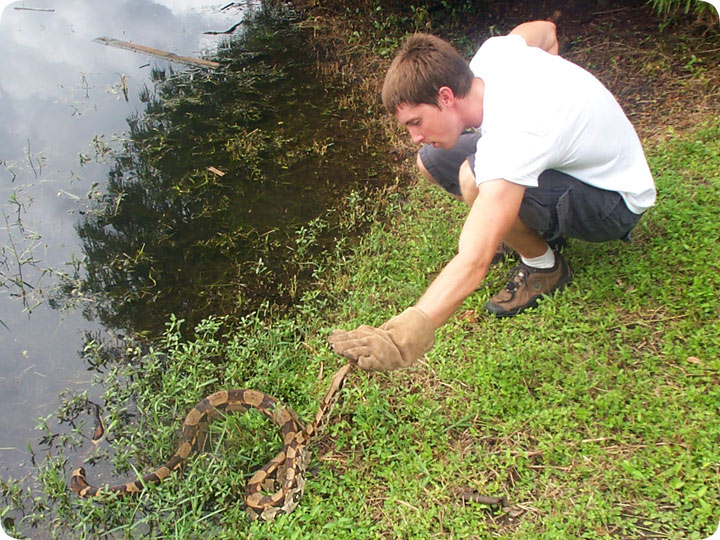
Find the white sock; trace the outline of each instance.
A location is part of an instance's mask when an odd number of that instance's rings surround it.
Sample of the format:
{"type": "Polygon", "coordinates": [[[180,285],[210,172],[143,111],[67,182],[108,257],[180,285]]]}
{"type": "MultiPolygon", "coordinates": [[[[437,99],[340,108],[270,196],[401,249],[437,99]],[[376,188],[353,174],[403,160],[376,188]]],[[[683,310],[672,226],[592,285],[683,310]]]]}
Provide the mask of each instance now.
{"type": "Polygon", "coordinates": [[[548,246],[546,251],[543,255],[529,259],[521,256],[521,259],[524,264],[533,268],[544,269],[549,269],[555,266],[555,256],[553,250],[548,246]]]}

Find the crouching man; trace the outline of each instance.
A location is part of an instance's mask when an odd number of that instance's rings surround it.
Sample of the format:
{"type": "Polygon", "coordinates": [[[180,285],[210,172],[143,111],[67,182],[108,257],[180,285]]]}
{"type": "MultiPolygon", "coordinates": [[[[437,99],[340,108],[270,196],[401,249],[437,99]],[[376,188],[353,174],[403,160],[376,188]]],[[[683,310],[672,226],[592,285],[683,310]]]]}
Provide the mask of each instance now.
{"type": "Polygon", "coordinates": [[[506,286],[488,301],[487,310],[496,316],[513,316],[534,305],[540,297],[559,289],[571,279],[570,268],[559,251],[553,249],[564,236],[595,242],[627,238],[645,210],[654,204],[656,191],[637,133],[610,92],[590,73],[559,56],[555,24],[541,20],[520,24],[508,36],[494,37],[484,42],[469,64],[447,42],[427,34],[414,34],[400,48],[385,77],[382,96],[385,107],[409,133],[414,143],[424,144],[418,153],[418,166],[425,177],[467,203],[469,211],[460,236],[457,256],[450,260],[416,304],[377,328],[363,325],[353,331],[336,331],[328,338],[335,351],[369,370],[388,370],[408,366],[433,347],[434,333],[482,282],[490,265],[507,246],[521,256],[506,286]]]}

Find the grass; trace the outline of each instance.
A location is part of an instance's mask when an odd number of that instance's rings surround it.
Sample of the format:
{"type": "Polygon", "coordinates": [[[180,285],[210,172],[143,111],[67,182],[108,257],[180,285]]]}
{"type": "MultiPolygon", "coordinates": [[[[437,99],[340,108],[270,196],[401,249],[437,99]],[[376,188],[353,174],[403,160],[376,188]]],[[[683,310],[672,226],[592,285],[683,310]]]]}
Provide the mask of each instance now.
{"type": "MultiPolygon", "coordinates": [[[[353,193],[347,201],[348,232],[371,217],[375,223],[353,248],[343,239],[325,260],[312,263],[316,286],[306,291],[291,313],[267,306],[235,323],[223,318],[206,318],[187,339],[180,319],[169,320],[165,337],[151,348],[131,346],[128,365],[107,364],[97,383],[105,386],[105,419],[110,434],[97,453],[87,456],[90,416],[82,413],[85,395],[68,396],[59,416],[78,419],[75,431],[58,437],[42,422],[53,452],[38,466],[37,482],[44,495],[22,493],[16,482],[3,480],[4,525],[31,537],[78,538],[486,538],[529,539],[582,538],[707,538],[720,521],[720,353],[718,240],[720,229],[718,158],[720,153],[720,126],[715,122],[654,138],[647,150],[660,193],[658,203],[638,225],[633,243],[590,244],[571,240],[566,253],[575,275],[569,287],[520,317],[497,321],[482,308],[511,265],[493,269],[487,284],[470,297],[437,336],[436,345],[417,367],[387,374],[353,373],[325,433],[314,444],[306,492],[294,513],[267,524],[246,522],[241,495],[249,475],[273,456],[280,443],[273,427],[256,415],[230,417],[215,424],[209,449],[191,459],[185,472],[135,498],[97,502],[77,499],[66,487],[70,471],[87,457],[98,461],[87,469],[92,482],[115,483],[149,471],[173,454],[182,418],[199,398],[223,387],[257,388],[278,397],[307,420],[313,416],[333,373],[343,362],[325,344],[331,328],[381,323],[417,300],[432,278],[453,255],[465,212],[464,207],[425,185],[409,182],[400,162],[401,188],[384,193],[377,210],[366,213],[353,193]],[[469,487],[484,495],[508,497],[509,509],[460,501],[455,490],[469,487]]],[[[366,115],[373,130],[387,128],[376,107],[366,115]]],[[[347,80],[372,92],[373,79],[347,80]]],[[[361,96],[351,95],[347,107],[364,107],[361,96]]],[[[313,234],[299,231],[298,247],[313,234]]],[[[90,345],[84,354],[101,357],[90,345]]]]}
{"type": "MultiPolygon", "coordinates": [[[[192,459],[186,472],[135,498],[100,503],[74,498],[64,485],[72,464],[63,453],[47,459],[39,468],[46,496],[17,524],[21,531],[50,519],[50,535],[59,538],[121,537],[186,538],[509,538],[707,538],[720,519],[720,426],[717,421],[720,393],[719,261],[715,253],[720,225],[720,179],[715,168],[720,152],[720,125],[714,123],[673,135],[648,151],[660,194],[658,203],[639,224],[633,243],[590,244],[572,240],[565,253],[574,270],[573,284],[527,313],[504,321],[483,313],[489,289],[478,290],[437,334],[436,345],[417,367],[387,374],[353,373],[326,431],[314,448],[306,493],[296,511],[267,524],[247,523],[241,497],[249,474],[273,455],[280,442],[270,426],[255,416],[226,419],[214,427],[211,449],[192,459]],[[485,495],[508,496],[509,510],[459,500],[454,491],[465,486],[485,495]]],[[[189,341],[181,337],[179,320],[170,321],[165,338],[152,350],[134,349],[132,364],[112,370],[104,376],[112,466],[90,468],[90,477],[105,482],[151,469],[172,454],[183,414],[202,396],[225,386],[253,387],[272,393],[309,420],[340,360],[324,342],[331,328],[380,323],[412,303],[453,252],[464,207],[428,187],[414,184],[403,196],[390,196],[385,212],[349,255],[345,249],[293,314],[262,311],[231,327],[218,318],[204,321],[189,341]]],[[[490,280],[501,278],[509,263],[491,273],[490,280]]]]}

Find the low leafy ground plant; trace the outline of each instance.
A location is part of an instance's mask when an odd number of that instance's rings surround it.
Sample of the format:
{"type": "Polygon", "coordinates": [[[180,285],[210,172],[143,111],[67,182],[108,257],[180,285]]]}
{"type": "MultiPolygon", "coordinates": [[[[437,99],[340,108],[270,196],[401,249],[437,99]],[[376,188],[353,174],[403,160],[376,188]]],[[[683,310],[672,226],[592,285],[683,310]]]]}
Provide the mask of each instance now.
{"type": "MultiPolygon", "coordinates": [[[[658,203],[639,224],[632,243],[591,244],[571,240],[565,253],[575,273],[570,286],[518,317],[498,321],[482,310],[489,295],[501,285],[510,261],[493,270],[487,282],[437,334],[436,345],[416,367],[387,374],[353,373],[325,433],[314,443],[306,493],[295,511],[270,523],[248,523],[241,500],[247,478],[279,449],[279,436],[256,415],[229,417],[214,426],[209,449],[190,459],[187,470],[133,498],[111,498],[102,502],[78,499],[66,488],[70,471],[88,448],[89,422],[68,436],[77,448],[64,444],[39,467],[45,497],[36,498],[13,525],[29,537],[36,526],[53,538],[506,538],[510,539],[603,538],[708,538],[720,520],[720,302],[720,259],[716,254],[720,229],[720,125],[713,123],[676,135],[648,150],[659,191],[658,203]],[[507,498],[504,506],[462,500],[460,492],[507,498]]],[[[425,185],[416,185],[403,195],[391,195],[383,214],[350,255],[339,253],[291,315],[263,309],[232,326],[212,317],[199,325],[192,340],[181,338],[179,319],[171,320],[164,339],[151,350],[134,349],[132,363],[104,374],[108,441],[85,457],[90,478],[101,484],[136,478],[166,460],[174,451],[182,418],[199,398],[226,387],[256,388],[276,396],[310,421],[333,373],[343,362],[325,343],[331,328],[380,323],[414,302],[452,254],[465,212],[461,205],[425,185]],[[91,465],[106,453],[110,464],[91,465]]],[[[22,497],[10,484],[2,486],[8,503],[17,504],[22,497]]]]}

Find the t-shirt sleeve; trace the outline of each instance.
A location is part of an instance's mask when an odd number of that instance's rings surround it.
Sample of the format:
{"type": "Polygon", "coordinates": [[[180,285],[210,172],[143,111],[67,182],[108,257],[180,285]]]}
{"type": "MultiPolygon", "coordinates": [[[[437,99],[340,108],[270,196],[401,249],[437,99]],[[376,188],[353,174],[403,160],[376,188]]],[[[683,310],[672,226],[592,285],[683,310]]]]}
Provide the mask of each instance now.
{"type": "Polygon", "coordinates": [[[498,36],[487,39],[478,50],[470,62],[469,67],[477,76],[482,76],[483,66],[491,66],[498,62],[501,62],[505,55],[512,54],[528,47],[525,41],[520,35],[514,34],[512,35],[498,36]]]}
{"type": "Polygon", "coordinates": [[[537,187],[539,174],[548,168],[548,160],[552,153],[551,142],[547,137],[525,131],[518,131],[513,130],[499,133],[486,133],[478,141],[475,157],[474,170],[477,185],[490,180],[503,179],[529,187],[537,187]]]}
{"type": "Polygon", "coordinates": [[[528,48],[524,39],[517,34],[487,39],[469,64],[476,75],[491,83],[492,89],[486,88],[486,116],[502,117],[502,124],[495,121],[484,121],[483,136],[478,140],[475,158],[475,174],[477,183],[503,178],[509,181],[527,186],[537,186],[537,178],[546,167],[552,151],[552,143],[548,142],[549,126],[537,120],[537,112],[521,90],[527,83],[520,73],[515,72],[510,66],[524,65],[522,59],[528,48]]]}

